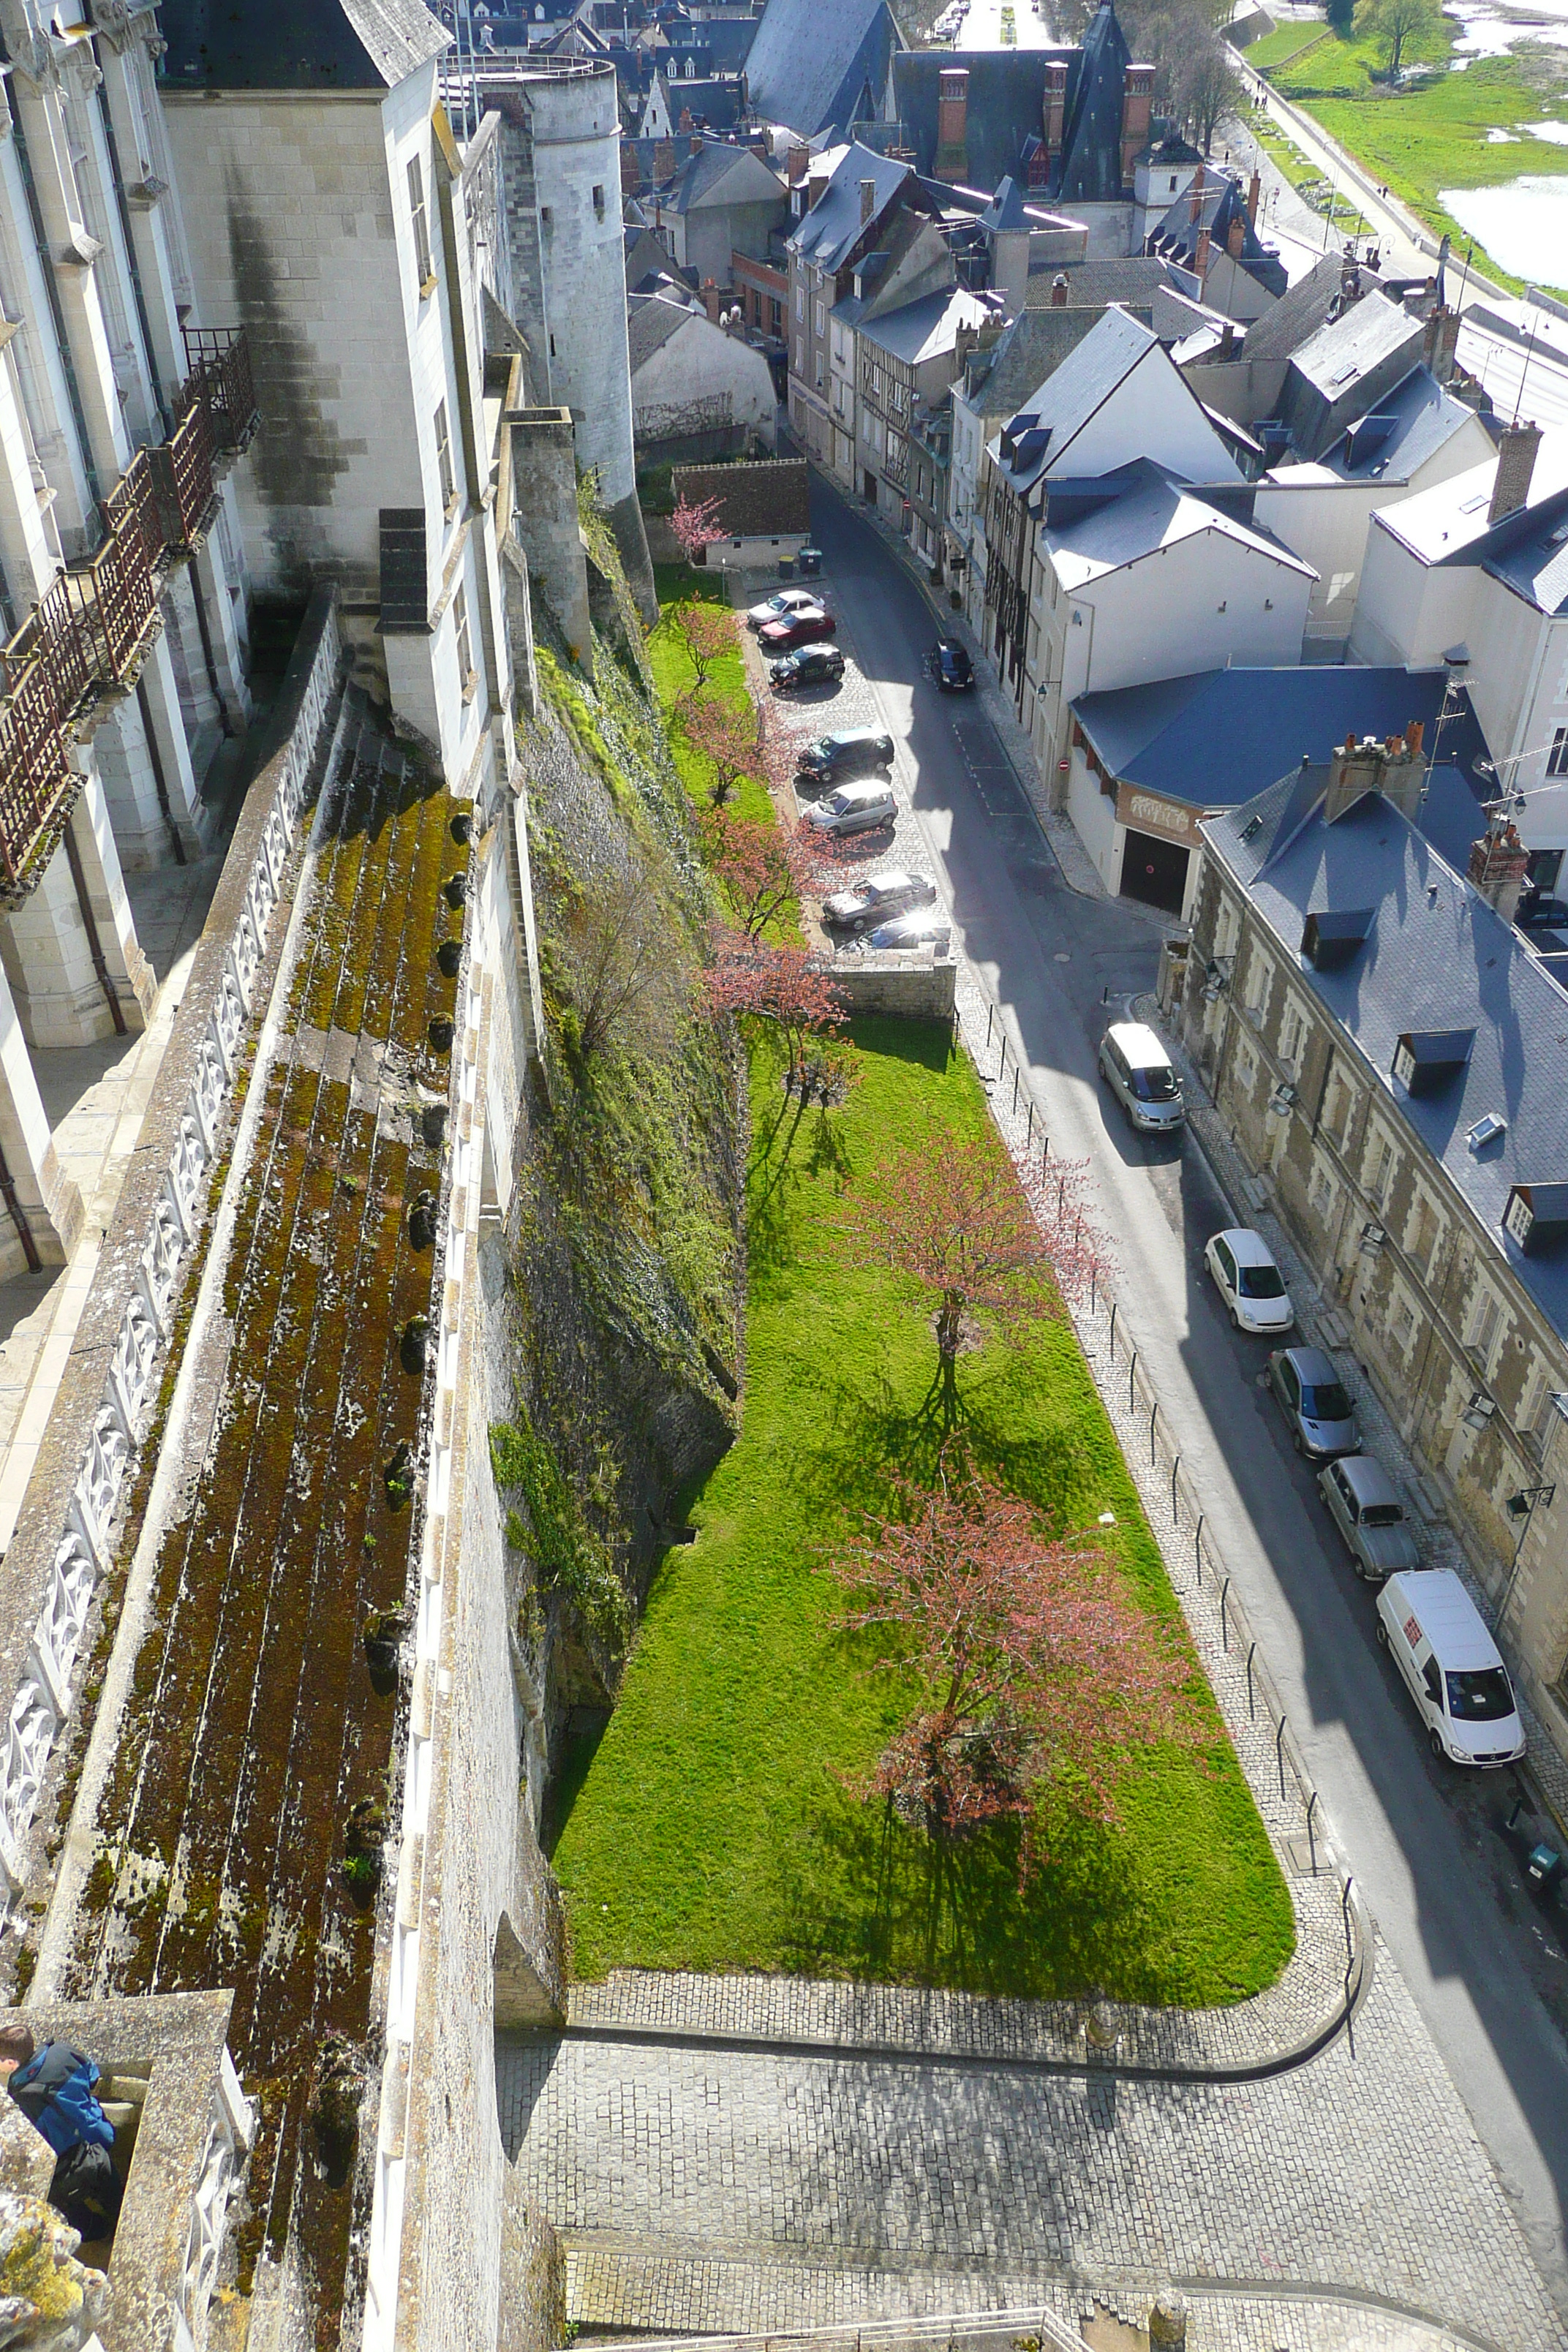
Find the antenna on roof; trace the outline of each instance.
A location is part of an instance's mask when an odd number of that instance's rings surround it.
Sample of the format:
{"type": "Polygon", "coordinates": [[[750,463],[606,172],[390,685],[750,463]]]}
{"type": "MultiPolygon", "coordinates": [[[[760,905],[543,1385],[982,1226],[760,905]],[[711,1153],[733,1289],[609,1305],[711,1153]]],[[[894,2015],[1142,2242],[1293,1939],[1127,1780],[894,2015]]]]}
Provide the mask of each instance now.
{"type": "Polygon", "coordinates": [[[1511,424],[1517,425],[1519,422],[1524,384],[1539,327],[1540,313],[1539,309],[1532,305],[1532,323],[1530,339],[1516,395],[1516,402],[1511,424]]]}

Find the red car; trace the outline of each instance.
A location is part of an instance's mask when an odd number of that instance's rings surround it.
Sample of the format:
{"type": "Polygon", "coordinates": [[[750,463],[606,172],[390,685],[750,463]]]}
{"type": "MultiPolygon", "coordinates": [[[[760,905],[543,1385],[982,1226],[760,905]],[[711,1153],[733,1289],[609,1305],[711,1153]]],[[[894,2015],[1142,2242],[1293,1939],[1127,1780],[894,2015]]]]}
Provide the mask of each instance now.
{"type": "Polygon", "coordinates": [[[765,653],[781,653],[833,636],[837,631],[836,617],[820,607],[813,607],[764,625],[759,632],[759,644],[765,653]]]}

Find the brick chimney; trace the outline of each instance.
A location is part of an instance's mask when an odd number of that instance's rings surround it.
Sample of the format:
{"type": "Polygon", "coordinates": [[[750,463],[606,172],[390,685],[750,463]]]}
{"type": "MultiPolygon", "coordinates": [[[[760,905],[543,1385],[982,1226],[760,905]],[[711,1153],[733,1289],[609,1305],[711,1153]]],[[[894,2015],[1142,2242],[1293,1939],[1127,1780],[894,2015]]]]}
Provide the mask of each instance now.
{"type": "Polygon", "coordinates": [[[689,150],[690,154],[695,155],[700,152],[703,144],[702,137],[694,132],[689,136],[689,150]]]}
{"type": "Polygon", "coordinates": [[[1495,483],[1488,516],[1489,527],[1526,506],[1542,432],[1533,422],[1512,425],[1504,430],[1500,446],[1495,483]]]}
{"type": "Polygon", "coordinates": [[[1068,299],[1069,284],[1065,273],[1059,272],[1053,278],[1050,293],[1051,307],[1067,307],[1068,299]]]}
{"type": "Polygon", "coordinates": [[[1226,250],[1231,258],[1239,260],[1244,250],[1246,231],[1246,224],[1240,216],[1234,216],[1229,224],[1226,234],[1226,250]]]}
{"type": "Polygon", "coordinates": [[[1471,845],[1468,868],[1468,878],[1507,922],[1512,923],[1528,874],[1529,856],[1512,822],[1494,820],[1485,835],[1471,845]]]}
{"type": "Polygon", "coordinates": [[[1458,312],[1444,305],[1435,309],[1426,325],[1423,356],[1426,365],[1439,383],[1448,383],[1455,369],[1457,342],[1460,321],[1458,312]]]}
{"type": "Polygon", "coordinates": [[[630,137],[623,137],[620,148],[620,184],[623,196],[634,194],[640,184],[640,173],[636,148],[630,137]]]}
{"type": "Polygon", "coordinates": [[[1247,199],[1247,210],[1249,220],[1256,228],[1260,192],[1260,174],[1256,169],[1251,174],[1247,199]]]}
{"type": "Polygon", "coordinates": [[[1124,73],[1121,141],[1121,175],[1124,190],[1132,185],[1136,157],[1150,142],[1154,66],[1129,63],[1124,73]]]}
{"type": "Polygon", "coordinates": [[[676,152],[673,140],[662,139],[656,144],[653,160],[653,175],[656,184],[661,184],[672,178],[676,169],[676,152]]]}
{"type": "Polygon", "coordinates": [[[1042,137],[1047,163],[1054,163],[1060,155],[1063,142],[1068,68],[1066,60],[1048,62],[1046,67],[1042,107],[1042,137]]]}
{"type": "Polygon", "coordinates": [[[1226,361],[1234,357],[1235,339],[1235,327],[1233,322],[1227,320],[1223,324],[1219,347],[1215,356],[1221,361],[1226,361]]]}
{"type": "Polygon", "coordinates": [[[826,167],[818,166],[808,170],[806,210],[815,209],[830,185],[830,173],[826,167]]]}
{"type": "Polygon", "coordinates": [[[1413,719],[1403,736],[1391,736],[1382,742],[1372,737],[1358,740],[1352,731],[1331,757],[1323,821],[1333,823],[1370,792],[1389,799],[1408,819],[1415,819],[1427,771],[1423,752],[1424,722],[1413,719]]]}
{"type": "Polygon", "coordinates": [[[961,176],[967,171],[967,111],[969,74],[967,67],[943,68],[939,72],[938,108],[938,140],[934,168],[939,177],[961,176]]]}
{"type": "Polygon", "coordinates": [[[870,178],[862,178],[859,183],[859,218],[862,228],[869,226],[876,213],[876,181],[870,178]]]}
{"type": "Polygon", "coordinates": [[[1200,231],[1196,247],[1194,268],[1201,281],[1205,281],[1210,264],[1211,238],[1209,230],[1205,227],[1200,231]]]}
{"type": "Polygon", "coordinates": [[[1205,174],[1204,163],[1201,160],[1189,189],[1189,220],[1193,225],[1197,222],[1201,214],[1205,192],[1205,174]]]}
{"type": "Polygon", "coordinates": [[[717,324],[720,319],[721,301],[721,291],[712,278],[709,278],[702,281],[701,297],[707,315],[710,322],[717,324]]]}
{"type": "Polygon", "coordinates": [[[803,143],[792,143],[788,149],[787,161],[787,172],[788,184],[792,188],[806,174],[810,162],[810,148],[803,143]]]}

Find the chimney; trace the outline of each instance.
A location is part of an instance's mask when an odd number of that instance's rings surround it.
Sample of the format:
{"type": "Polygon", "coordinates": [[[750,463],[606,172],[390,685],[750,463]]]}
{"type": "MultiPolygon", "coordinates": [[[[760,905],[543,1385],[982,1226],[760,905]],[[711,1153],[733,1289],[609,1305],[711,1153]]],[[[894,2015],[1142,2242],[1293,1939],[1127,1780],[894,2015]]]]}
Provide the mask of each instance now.
{"type": "Polygon", "coordinates": [[[1121,174],[1122,189],[1131,189],[1136,158],[1149,142],[1151,126],[1152,90],[1155,69],[1152,65],[1128,64],[1124,72],[1121,144],[1121,174]]]}
{"type": "Polygon", "coordinates": [[[710,322],[719,323],[721,303],[721,292],[711,277],[702,280],[701,292],[702,300],[710,322]]]}
{"type": "Polygon", "coordinates": [[[1234,356],[1235,340],[1235,327],[1233,322],[1227,320],[1222,327],[1221,341],[1215,357],[1222,362],[1229,360],[1234,356]]]}
{"type": "Polygon", "coordinates": [[[967,171],[967,110],[969,71],[965,67],[942,68],[939,73],[938,107],[938,138],[934,169],[939,177],[961,176],[967,171]]]}
{"type": "Polygon", "coordinates": [[[1201,281],[1205,281],[1210,264],[1211,238],[1209,231],[1206,227],[1201,230],[1198,237],[1194,267],[1201,281]]]}
{"type": "Polygon", "coordinates": [[[1485,835],[1471,845],[1468,868],[1468,879],[1507,922],[1513,923],[1529,869],[1529,856],[1512,822],[1494,820],[1485,835]]]}
{"type": "Polygon", "coordinates": [[[699,134],[693,133],[689,136],[689,150],[690,154],[694,155],[700,152],[703,142],[699,134]]]}
{"type": "Polygon", "coordinates": [[[1238,215],[1232,218],[1226,232],[1226,250],[1231,258],[1239,260],[1244,250],[1246,228],[1245,221],[1238,215]]]}
{"type": "Polygon", "coordinates": [[[787,157],[787,172],[788,184],[792,188],[804,177],[809,168],[810,157],[809,147],[802,143],[791,143],[787,157]]]}
{"type": "Polygon", "coordinates": [[[1256,227],[1260,192],[1260,173],[1255,169],[1251,175],[1247,199],[1247,209],[1249,221],[1256,227]]]}
{"type": "Polygon", "coordinates": [[[970,352],[976,345],[978,339],[978,329],[972,325],[960,324],[955,331],[953,350],[954,357],[954,381],[963,375],[970,352]]]}
{"type": "Polygon", "coordinates": [[[634,194],[640,184],[640,173],[636,146],[630,138],[622,138],[620,155],[620,183],[623,195],[634,194]]]}
{"type": "Polygon", "coordinates": [[[1342,309],[1360,300],[1362,292],[1360,268],[1352,248],[1347,248],[1342,262],[1341,279],[1341,298],[1342,309]]]}
{"type": "Polygon", "coordinates": [[[1489,527],[1526,506],[1542,431],[1533,422],[1513,425],[1504,429],[1500,446],[1496,477],[1488,518],[1489,527]]]}
{"type": "Polygon", "coordinates": [[[873,219],[876,209],[876,181],[870,178],[862,178],[859,183],[859,219],[862,227],[868,226],[873,219]]]}
{"type": "Polygon", "coordinates": [[[807,179],[807,211],[815,209],[826,193],[830,183],[830,173],[826,167],[810,169],[807,179]]]}
{"type": "Polygon", "coordinates": [[[1069,284],[1065,273],[1058,272],[1053,279],[1050,293],[1051,307],[1067,307],[1069,290],[1069,284]]]}
{"type": "Polygon", "coordinates": [[[1204,164],[1201,160],[1189,189],[1189,219],[1192,224],[1197,223],[1201,213],[1205,191],[1205,176],[1204,164]]]}
{"type": "Polygon", "coordinates": [[[1460,321],[1458,312],[1443,305],[1433,311],[1426,325],[1423,356],[1426,365],[1439,383],[1447,383],[1452,378],[1456,362],[1456,348],[1460,321]]]}
{"type": "Polygon", "coordinates": [[[676,166],[676,153],[673,141],[667,138],[661,140],[656,144],[653,160],[653,176],[656,184],[661,184],[674,177],[676,166]]]}
{"type": "Polygon", "coordinates": [[[1046,65],[1042,108],[1042,137],[1047,167],[1054,164],[1061,154],[1065,125],[1068,72],[1067,61],[1050,61],[1046,65]]]}
{"type": "Polygon", "coordinates": [[[681,136],[690,135],[692,129],[692,118],[689,108],[683,107],[676,128],[681,136]]]}
{"type": "Polygon", "coordinates": [[[1403,736],[1392,736],[1382,743],[1370,737],[1359,741],[1353,733],[1348,735],[1343,750],[1336,750],[1329,762],[1329,777],[1324,806],[1324,822],[1332,823],[1368,793],[1379,793],[1392,802],[1410,821],[1415,819],[1427,773],[1423,750],[1424,724],[1414,719],[1403,736]]]}

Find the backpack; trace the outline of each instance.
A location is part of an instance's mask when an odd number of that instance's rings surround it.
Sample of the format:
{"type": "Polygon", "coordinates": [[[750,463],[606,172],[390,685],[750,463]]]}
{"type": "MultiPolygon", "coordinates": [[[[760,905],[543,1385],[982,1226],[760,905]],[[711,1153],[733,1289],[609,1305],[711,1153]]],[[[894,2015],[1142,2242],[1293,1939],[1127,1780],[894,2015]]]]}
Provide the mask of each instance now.
{"type": "Polygon", "coordinates": [[[48,2194],[48,2202],[85,2241],[95,2242],[111,2237],[118,2221],[124,2190],[107,2147],[84,2141],[68,2147],[58,2159],[48,2194]]]}
{"type": "Polygon", "coordinates": [[[8,2094],[58,2155],[84,2141],[109,2149],[114,2143],[114,2131],[93,2092],[100,2078],[97,2065],[80,2051],[64,2042],[48,2042],[26,2066],[12,2074],[8,2094]]]}

